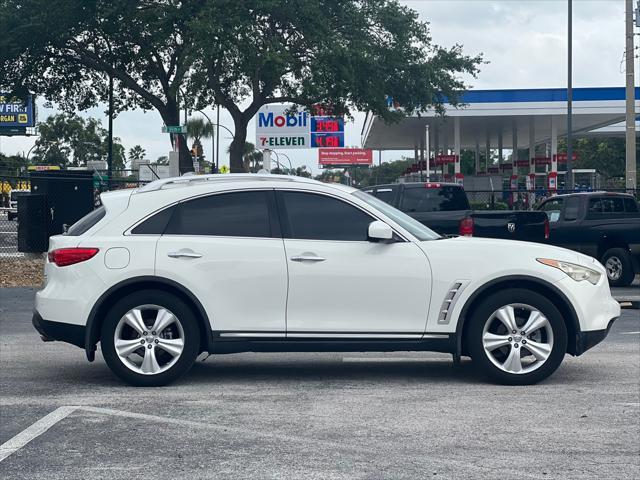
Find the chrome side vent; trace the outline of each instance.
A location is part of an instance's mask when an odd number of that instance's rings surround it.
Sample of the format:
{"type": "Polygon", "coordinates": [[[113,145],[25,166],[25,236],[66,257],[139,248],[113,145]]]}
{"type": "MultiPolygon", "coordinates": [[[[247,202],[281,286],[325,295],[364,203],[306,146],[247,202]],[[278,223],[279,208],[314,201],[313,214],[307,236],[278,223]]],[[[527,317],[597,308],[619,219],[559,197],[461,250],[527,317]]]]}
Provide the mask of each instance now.
{"type": "Polygon", "coordinates": [[[438,318],[438,324],[448,324],[450,321],[450,315],[456,302],[468,281],[459,280],[454,283],[449,290],[446,295],[441,307],[438,318]]]}

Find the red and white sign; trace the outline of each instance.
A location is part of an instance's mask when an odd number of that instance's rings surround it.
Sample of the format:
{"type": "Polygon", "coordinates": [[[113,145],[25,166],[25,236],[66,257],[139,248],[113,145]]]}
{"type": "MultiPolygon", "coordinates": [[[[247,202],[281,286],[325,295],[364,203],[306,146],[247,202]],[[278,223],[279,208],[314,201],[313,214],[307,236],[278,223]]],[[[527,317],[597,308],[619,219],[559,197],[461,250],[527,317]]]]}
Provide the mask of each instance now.
{"type": "Polygon", "coordinates": [[[517,190],[518,188],[518,176],[516,175],[511,175],[510,178],[510,189],[513,190],[517,190]]]}
{"type": "Polygon", "coordinates": [[[527,167],[530,165],[530,161],[528,160],[516,160],[515,162],[515,166],[518,167],[527,167]]]}
{"type": "Polygon", "coordinates": [[[373,161],[373,150],[352,148],[332,148],[330,149],[319,149],[319,165],[372,165],[373,161]]]}
{"type": "Polygon", "coordinates": [[[437,155],[435,158],[435,165],[437,166],[456,163],[460,160],[459,159],[458,155],[437,155]]]}
{"type": "Polygon", "coordinates": [[[557,172],[549,172],[547,180],[547,185],[549,190],[557,190],[558,187],[557,182],[558,177],[557,172]]]}
{"type": "MultiPolygon", "coordinates": [[[[560,153],[555,155],[554,156],[556,161],[560,163],[566,163],[567,161],[567,153],[560,153]]],[[[572,152],[572,160],[575,161],[577,160],[577,154],[574,152],[572,152]]]]}
{"type": "Polygon", "coordinates": [[[551,157],[535,157],[534,159],[535,165],[551,165],[551,157]]]}

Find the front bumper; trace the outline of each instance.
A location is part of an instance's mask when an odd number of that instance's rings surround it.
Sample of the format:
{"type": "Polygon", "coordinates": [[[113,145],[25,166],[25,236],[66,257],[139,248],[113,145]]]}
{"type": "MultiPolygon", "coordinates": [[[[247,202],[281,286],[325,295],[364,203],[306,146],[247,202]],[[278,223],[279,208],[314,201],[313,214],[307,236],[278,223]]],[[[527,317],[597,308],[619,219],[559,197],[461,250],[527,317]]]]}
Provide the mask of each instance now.
{"type": "Polygon", "coordinates": [[[85,345],[85,327],[82,326],[44,320],[38,312],[34,311],[32,319],[32,324],[41,336],[43,341],[52,341],[56,340],[68,343],[84,349],[85,345]]]}
{"type": "Polygon", "coordinates": [[[618,318],[617,317],[610,320],[606,329],[599,330],[585,331],[577,332],[576,337],[575,356],[578,356],[600,343],[606,338],[612,326],[618,318]]]}

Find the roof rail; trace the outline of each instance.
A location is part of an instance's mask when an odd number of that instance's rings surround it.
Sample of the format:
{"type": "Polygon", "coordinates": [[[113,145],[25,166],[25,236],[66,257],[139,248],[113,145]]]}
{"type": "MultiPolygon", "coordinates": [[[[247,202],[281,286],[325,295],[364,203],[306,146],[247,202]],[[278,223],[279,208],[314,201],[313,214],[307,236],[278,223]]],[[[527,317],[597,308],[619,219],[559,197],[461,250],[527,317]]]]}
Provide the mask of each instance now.
{"type": "Polygon", "coordinates": [[[167,186],[186,186],[196,184],[200,184],[203,182],[220,182],[243,181],[283,181],[309,183],[315,183],[318,181],[307,178],[295,176],[264,174],[238,173],[240,174],[217,174],[195,175],[187,175],[179,177],[174,177],[156,180],[135,190],[134,194],[142,193],[160,190],[167,186]]]}

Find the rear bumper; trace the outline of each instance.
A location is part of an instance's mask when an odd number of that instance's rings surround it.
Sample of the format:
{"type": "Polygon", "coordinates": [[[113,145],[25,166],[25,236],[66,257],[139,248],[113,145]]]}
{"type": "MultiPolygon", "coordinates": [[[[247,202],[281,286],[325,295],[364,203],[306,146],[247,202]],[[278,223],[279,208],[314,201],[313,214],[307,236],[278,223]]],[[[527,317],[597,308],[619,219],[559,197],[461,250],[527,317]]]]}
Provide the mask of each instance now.
{"type": "Polygon", "coordinates": [[[585,331],[579,332],[576,336],[576,344],[575,355],[578,356],[600,343],[606,338],[612,326],[618,317],[611,319],[606,329],[590,331],[585,331]]]}
{"type": "Polygon", "coordinates": [[[43,341],[62,341],[79,347],[84,349],[85,345],[85,327],[82,326],[44,320],[38,312],[34,311],[32,319],[32,324],[41,336],[43,341]]]}

